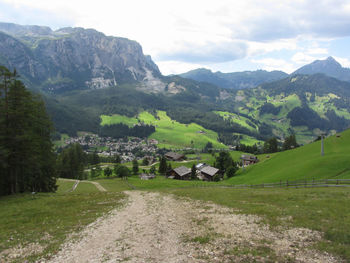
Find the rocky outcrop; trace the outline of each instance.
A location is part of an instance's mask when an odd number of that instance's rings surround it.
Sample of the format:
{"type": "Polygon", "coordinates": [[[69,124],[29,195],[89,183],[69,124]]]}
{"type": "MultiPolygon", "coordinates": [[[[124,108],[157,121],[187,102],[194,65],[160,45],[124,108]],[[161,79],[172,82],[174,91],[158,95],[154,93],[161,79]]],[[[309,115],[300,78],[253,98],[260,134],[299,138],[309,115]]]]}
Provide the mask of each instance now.
{"type": "Polygon", "coordinates": [[[124,38],[106,36],[102,33],[92,29],[74,28],[63,28],[53,32],[49,27],[29,26],[21,26],[13,24],[0,23],[0,44],[0,63],[10,68],[16,68],[22,77],[31,85],[39,85],[42,90],[56,93],[76,89],[96,89],[114,86],[125,83],[139,83],[144,87],[148,87],[152,75],[152,88],[159,91],[164,88],[159,78],[161,74],[157,66],[150,57],[143,54],[142,48],[137,42],[124,38]]]}

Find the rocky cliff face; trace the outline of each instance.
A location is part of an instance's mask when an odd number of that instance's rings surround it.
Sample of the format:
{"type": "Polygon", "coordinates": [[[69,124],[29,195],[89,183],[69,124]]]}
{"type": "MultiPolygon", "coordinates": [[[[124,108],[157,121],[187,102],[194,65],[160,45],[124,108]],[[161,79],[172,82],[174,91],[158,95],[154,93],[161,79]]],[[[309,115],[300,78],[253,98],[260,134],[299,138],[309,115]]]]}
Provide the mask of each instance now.
{"type": "Polygon", "coordinates": [[[158,78],[162,76],[159,69],[149,56],[145,56],[140,45],[136,42],[124,38],[110,37],[93,29],[71,28],[65,28],[54,31],[47,27],[29,26],[21,26],[13,24],[0,23],[0,59],[0,63],[11,68],[16,68],[25,81],[31,85],[39,85],[42,90],[57,93],[75,89],[97,89],[115,86],[125,83],[138,83],[143,87],[148,87],[160,90],[164,87],[162,83],[158,78]]]}

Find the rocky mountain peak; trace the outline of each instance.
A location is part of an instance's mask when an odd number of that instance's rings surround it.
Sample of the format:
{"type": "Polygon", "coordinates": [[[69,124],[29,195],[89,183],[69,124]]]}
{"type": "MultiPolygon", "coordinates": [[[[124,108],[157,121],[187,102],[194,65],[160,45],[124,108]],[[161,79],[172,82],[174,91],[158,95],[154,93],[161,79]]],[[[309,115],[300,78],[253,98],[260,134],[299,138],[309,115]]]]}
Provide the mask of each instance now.
{"type": "Polygon", "coordinates": [[[0,30],[9,35],[2,35],[3,40],[0,44],[0,53],[1,63],[10,68],[16,68],[22,77],[35,86],[40,85],[41,89],[51,92],[62,92],[75,89],[94,89],[105,88],[125,83],[140,83],[147,87],[152,75],[152,90],[161,74],[159,69],[149,56],[144,56],[140,43],[124,38],[107,36],[93,29],[75,28],[68,27],[52,31],[49,27],[29,26],[23,26],[14,24],[0,23],[0,30]]]}

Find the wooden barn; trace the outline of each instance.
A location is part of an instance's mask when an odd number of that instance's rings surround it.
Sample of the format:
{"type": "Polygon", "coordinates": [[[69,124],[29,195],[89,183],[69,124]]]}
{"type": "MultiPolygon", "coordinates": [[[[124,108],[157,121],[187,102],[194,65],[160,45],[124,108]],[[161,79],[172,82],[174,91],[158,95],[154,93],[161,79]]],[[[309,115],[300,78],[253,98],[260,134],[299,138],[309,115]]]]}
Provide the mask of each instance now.
{"type": "Polygon", "coordinates": [[[188,168],[183,166],[179,166],[181,167],[176,168],[172,170],[171,170],[169,178],[173,178],[179,180],[189,180],[191,176],[191,169],[188,168]]]}
{"type": "Polygon", "coordinates": [[[249,155],[241,155],[241,158],[240,158],[242,161],[243,166],[245,166],[257,163],[258,161],[259,163],[259,159],[255,156],[249,155]]]}
{"type": "Polygon", "coordinates": [[[164,155],[168,160],[173,161],[180,161],[184,160],[184,157],[186,157],[182,154],[177,153],[173,152],[169,152],[164,155]]]}
{"type": "Polygon", "coordinates": [[[201,168],[199,173],[200,173],[199,177],[203,180],[208,181],[212,181],[214,177],[219,171],[219,169],[209,166],[203,166],[205,167],[201,168]]]}

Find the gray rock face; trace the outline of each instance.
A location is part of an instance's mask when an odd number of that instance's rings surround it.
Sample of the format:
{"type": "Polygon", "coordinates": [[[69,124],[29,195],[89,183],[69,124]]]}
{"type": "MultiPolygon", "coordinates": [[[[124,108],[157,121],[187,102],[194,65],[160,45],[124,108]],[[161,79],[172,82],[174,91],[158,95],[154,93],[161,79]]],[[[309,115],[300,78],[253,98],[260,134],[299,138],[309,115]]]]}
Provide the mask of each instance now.
{"type": "Polygon", "coordinates": [[[23,78],[33,85],[39,85],[43,91],[60,92],[69,90],[86,88],[95,89],[110,87],[125,83],[140,83],[147,86],[143,81],[149,79],[150,73],[157,80],[161,75],[159,69],[149,56],[145,56],[140,45],[136,42],[124,38],[110,37],[93,29],[71,28],[63,28],[53,32],[49,27],[29,26],[21,26],[13,24],[0,23],[0,37],[0,63],[11,68],[16,68],[23,78]]]}

